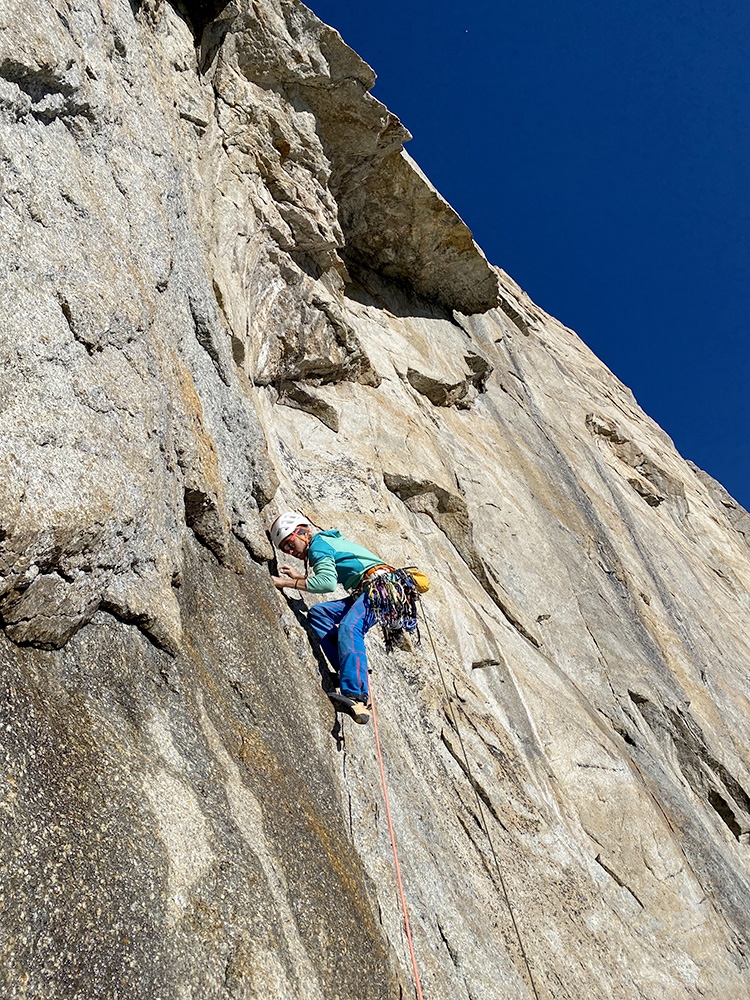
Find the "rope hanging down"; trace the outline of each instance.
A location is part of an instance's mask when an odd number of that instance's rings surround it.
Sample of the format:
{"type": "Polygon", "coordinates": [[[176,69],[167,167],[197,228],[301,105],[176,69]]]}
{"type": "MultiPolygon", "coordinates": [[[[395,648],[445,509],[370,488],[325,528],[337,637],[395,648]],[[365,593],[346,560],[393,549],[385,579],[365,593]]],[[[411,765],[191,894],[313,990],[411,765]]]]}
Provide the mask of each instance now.
{"type": "Polygon", "coordinates": [[[468,757],[455,714],[452,700],[449,693],[427,617],[420,602],[422,618],[425,624],[449,708],[452,723],[458,737],[468,778],[475,796],[476,804],[483,829],[488,841],[498,877],[526,968],[535,999],[540,1000],[522,938],[509,897],[506,886],[490,834],[485,814],[477,788],[477,784],[473,776],[469,763],[468,757]]]}
{"type": "Polygon", "coordinates": [[[375,707],[375,701],[370,681],[370,696],[373,726],[379,768],[386,814],[394,860],[394,864],[403,918],[405,932],[413,970],[417,999],[423,1000],[423,996],[412,938],[401,874],[387,788],[375,707]]]}

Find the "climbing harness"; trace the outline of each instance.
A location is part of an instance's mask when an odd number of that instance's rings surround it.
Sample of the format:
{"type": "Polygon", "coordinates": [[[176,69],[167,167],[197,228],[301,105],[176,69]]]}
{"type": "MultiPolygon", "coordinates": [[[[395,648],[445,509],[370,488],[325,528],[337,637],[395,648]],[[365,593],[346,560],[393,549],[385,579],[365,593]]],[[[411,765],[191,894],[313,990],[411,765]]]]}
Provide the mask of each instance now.
{"type": "Polygon", "coordinates": [[[418,587],[411,573],[405,569],[392,569],[388,567],[374,567],[371,575],[363,580],[362,591],[365,595],[376,620],[381,625],[386,651],[391,652],[397,643],[401,630],[414,634],[418,644],[420,639],[417,610],[419,595],[418,587]]]}
{"type": "Polygon", "coordinates": [[[449,709],[453,726],[459,741],[468,779],[474,793],[478,813],[481,820],[481,824],[488,842],[502,891],[510,914],[511,920],[528,975],[535,999],[539,1000],[538,994],[533,975],[509,896],[490,834],[486,818],[477,787],[477,783],[473,776],[464,742],[459,728],[452,701],[449,693],[427,617],[422,606],[420,615],[425,624],[449,709]]]}
{"type": "Polygon", "coordinates": [[[394,866],[403,918],[405,932],[414,976],[416,992],[418,1000],[423,1000],[421,985],[412,938],[397,849],[394,828],[391,814],[381,747],[378,728],[372,684],[370,684],[370,697],[373,726],[384,802],[391,844],[394,860],[394,866]]]}

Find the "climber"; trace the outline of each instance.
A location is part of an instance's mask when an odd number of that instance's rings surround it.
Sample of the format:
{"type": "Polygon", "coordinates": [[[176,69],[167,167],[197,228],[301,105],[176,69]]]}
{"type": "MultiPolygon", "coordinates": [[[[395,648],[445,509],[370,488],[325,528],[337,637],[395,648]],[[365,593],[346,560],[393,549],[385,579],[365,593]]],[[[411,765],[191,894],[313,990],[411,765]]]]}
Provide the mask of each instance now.
{"type": "Polygon", "coordinates": [[[333,669],[339,675],[339,691],[328,693],[334,704],[348,712],[357,723],[365,724],[370,720],[368,668],[364,637],[377,620],[392,632],[403,628],[412,631],[416,628],[416,586],[410,575],[402,570],[395,570],[372,552],[344,538],[337,529],[319,530],[299,512],[286,512],[278,516],[270,528],[272,542],[283,552],[304,561],[307,572],[300,573],[288,565],[279,566],[280,576],[271,576],[276,589],[290,588],[316,594],[332,593],[340,582],[350,593],[345,599],[314,604],[308,611],[308,621],[333,669]],[[387,579],[390,585],[387,590],[383,585],[387,579]]]}

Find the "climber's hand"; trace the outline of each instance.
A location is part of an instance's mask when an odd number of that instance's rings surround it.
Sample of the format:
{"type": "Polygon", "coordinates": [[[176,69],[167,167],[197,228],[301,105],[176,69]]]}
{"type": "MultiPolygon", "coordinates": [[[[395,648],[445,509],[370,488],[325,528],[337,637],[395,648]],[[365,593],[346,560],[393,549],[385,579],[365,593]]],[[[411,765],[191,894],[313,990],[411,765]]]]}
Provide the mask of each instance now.
{"type": "Polygon", "coordinates": [[[297,571],[290,566],[285,564],[279,567],[279,571],[281,576],[293,579],[305,579],[305,574],[297,571]]]}

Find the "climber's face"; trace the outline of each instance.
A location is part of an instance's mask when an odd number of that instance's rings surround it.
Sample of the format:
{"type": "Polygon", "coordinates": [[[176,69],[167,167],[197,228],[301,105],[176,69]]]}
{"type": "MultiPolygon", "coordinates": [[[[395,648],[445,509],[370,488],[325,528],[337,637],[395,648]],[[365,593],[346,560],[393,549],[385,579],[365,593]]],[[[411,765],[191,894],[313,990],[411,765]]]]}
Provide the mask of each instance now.
{"type": "Polygon", "coordinates": [[[299,559],[303,559],[309,546],[311,534],[309,529],[302,526],[298,528],[281,543],[280,548],[285,554],[294,556],[299,559]]]}

